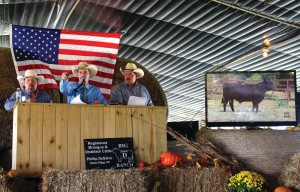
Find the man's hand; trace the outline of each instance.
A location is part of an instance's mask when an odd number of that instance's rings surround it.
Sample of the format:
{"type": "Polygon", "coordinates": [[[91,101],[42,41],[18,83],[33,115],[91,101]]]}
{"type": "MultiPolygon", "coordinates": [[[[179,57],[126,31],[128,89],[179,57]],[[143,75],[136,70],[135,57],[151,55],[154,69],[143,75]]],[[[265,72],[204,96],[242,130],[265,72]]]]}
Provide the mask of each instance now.
{"type": "Polygon", "coordinates": [[[36,99],[34,98],[29,98],[25,101],[28,103],[35,103],[36,101],[36,99]]]}
{"type": "Polygon", "coordinates": [[[101,104],[101,102],[97,99],[96,99],[92,102],[95,104],[101,104]]]}
{"type": "Polygon", "coordinates": [[[69,79],[68,78],[68,73],[67,72],[63,72],[61,76],[63,80],[69,79]]]}

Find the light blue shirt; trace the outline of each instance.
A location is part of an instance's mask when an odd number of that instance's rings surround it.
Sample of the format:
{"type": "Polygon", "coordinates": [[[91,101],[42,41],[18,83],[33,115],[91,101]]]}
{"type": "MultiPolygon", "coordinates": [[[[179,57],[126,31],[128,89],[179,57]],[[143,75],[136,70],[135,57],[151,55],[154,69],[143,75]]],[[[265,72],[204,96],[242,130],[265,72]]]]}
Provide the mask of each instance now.
{"type": "MultiPolygon", "coordinates": [[[[37,90],[36,95],[36,102],[41,103],[52,103],[52,100],[49,94],[45,92],[37,90]]],[[[16,101],[16,92],[14,92],[10,98],[6,100],[4,107],[6,110],[7,111],[11,112],[16,101]]],[[[27,91],[29,90],[23,90],[21,94],[22,97],[25,96],[25,98],[29,98],[30,96],[30,92],[27,91]]]]}
{"type": "MultiPolygon", "coordinates": [[[[70,83],[69,84],[68,80],[61,80],[60,83],[60,92],[66,96],[67,96],[67,103],[69,104],[76,96],[80,95],[81,100],[84,101],[83,98],[83,85],[79,86],[80,85],[78,82],[70,83]]],[[[87,104],[93,104],[94,102],[94,100],[98,100],[102,103],[100,104],[107,104],[107,102],[103,95],[98,87],[88,84],[86,87],[86,94],[88,98],[87,104]]]]}
{"type": "Polygon", "coordinates": [[[140,84],[137,81],[134,87],[131,87],[125,83],[125,80],[124,82],[116,86],[113,91],[111,95],[110,102],[113,104],[122,104],[127,105],[130,96],[145,97],[146,99],[146,103],[145,105],[149,106],[153,106],[153,104],[149,93],[145,86],[140,84]]]}

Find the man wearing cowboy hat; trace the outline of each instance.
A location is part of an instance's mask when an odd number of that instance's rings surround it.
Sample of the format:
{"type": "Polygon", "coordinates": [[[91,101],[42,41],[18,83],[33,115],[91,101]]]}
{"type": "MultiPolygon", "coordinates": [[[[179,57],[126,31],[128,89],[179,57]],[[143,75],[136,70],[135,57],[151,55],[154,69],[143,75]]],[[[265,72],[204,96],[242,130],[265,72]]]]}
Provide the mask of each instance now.
{"type": "MultiPolygon", "coordinates": [[[[31,103],[37,102],[42,103],[52,103],[52,100],[48,93],[41,91],[37,90],[37,86],[40,81],[44,80],[44,76],[38,76],[36,72],[33,70],[27,70],[24,75],[25,76],[18,76],[17,78],[20,83],[24,84],[25,89],[23,90],[21,94],[22,98],[24,98],[24,102],[31,103]]],[[[16,92],[6,101],[4,106],[7,111],[12,111],[14,105],[16,101],[16,92]]]]}
{"type": "Polygon", "coordinates": [[[114,90],[112,92],[110,102],[116,104],[122,104],[127,105],[128,103],[129,97],[132,96],[142,97],[146,98],[146,102],[145,105],[149,106],[153,106],[153,104],[149,93],[145,86],[138,83],[136,80],[143,77],[144,75],[144,71],[136,66],[134,63],[127,63],[124,70],[120,69],[120,70],[124,77],[124,82],[116,86],[114,90]]]}
{"type": "Polygon", "coordinates": [[[63,72],[62,75],[62,79],[60,82],[60,89],[61,93],[67,96],[67,103],[70,103],[76,96],[80,95],[80,100],[88,104],[93,104],[91,103],[100,104],[107,104],[106,100],[102,94],[99,88],[95,86],[89,84],[89,79],[93,77],[97,74],[97,67],[94,65],[88,64],[85,62],[80,62],[77,66],[73,66],[72,68],[72,72],[74,76],[78,77],[79,81],[80,82],[75,82],[69,83],[68,80],[68,76],[67,72],[63,72]]]}

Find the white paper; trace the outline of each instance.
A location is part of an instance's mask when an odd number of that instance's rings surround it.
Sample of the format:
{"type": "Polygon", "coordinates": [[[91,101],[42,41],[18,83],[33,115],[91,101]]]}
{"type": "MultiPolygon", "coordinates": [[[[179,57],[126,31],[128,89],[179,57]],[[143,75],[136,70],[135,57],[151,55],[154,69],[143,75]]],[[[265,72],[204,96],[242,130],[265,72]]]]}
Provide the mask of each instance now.
{"type": "Polygon", "coordinates": [[[80,95],[78,95],[69,103],[72,104],[87,104],[83,102],[82,102],[80,98],[80,95]]]}
{"type": "Polygon", "coordinates": [[[21,99],[22,102],[26,102],[26,96],[22,96],[21,99]]]}
{"type": "Polygon", "coordinates": [[[130,96],[128,101],[128,105],[136,105],[145,106],[146,104],[147,99],[144,97],[130,96]]]}

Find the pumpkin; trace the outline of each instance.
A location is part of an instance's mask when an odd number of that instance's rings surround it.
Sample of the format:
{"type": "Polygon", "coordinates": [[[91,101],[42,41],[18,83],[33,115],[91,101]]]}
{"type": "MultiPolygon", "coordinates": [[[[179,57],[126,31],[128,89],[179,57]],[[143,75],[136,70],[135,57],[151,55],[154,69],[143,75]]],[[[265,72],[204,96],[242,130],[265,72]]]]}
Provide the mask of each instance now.
{"type": "Polygon", "coordinates": [[[16,177],[17,175],[17,170],[13,169],[11,169],[7,174],[7,176],[13,178],[11,177],[16,177]]]}
{"type": "Polygon", "coordinates": [[[275,192],[292,192],[292,190],[290,188],[282,186],[277,187],[274,191],[275,192]]]}
{"type": "Polygon", "coordinates": [[[177,162],[178,163],[181,165],[183,165],[183,159],[182,155],[172,152],[163,152],[160,157],[160,161],[163,166],[176,166],[177,162]]]}

